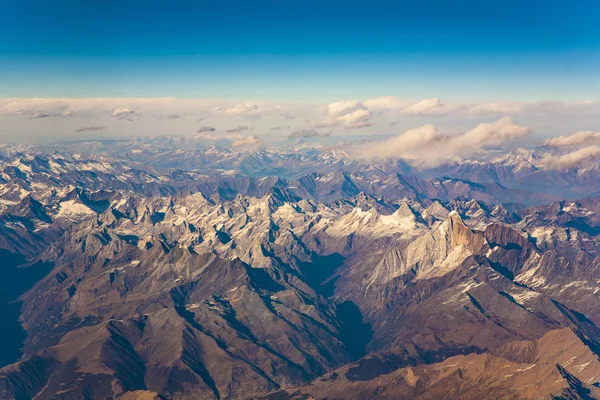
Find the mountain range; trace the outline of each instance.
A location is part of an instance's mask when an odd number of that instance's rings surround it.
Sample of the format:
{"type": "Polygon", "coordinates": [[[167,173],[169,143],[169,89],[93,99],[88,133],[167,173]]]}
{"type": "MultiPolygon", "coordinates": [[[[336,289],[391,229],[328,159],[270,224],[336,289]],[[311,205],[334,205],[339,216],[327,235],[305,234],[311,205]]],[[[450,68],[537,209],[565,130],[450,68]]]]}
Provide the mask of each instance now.
{"type": "Polygon", "coordinates": [[[194,138],[163,137],[68,142],[42,146],[6,145],[0,149],[0,248],[4,280],[0,285],[1,314],[7,322],[0,366],[0,399],[442,399],[600,399],[600,166],[596,163],[559,168],[547,164],[549,148],[524,148],[424,167],[399,159],[367,160],[354,156],[351,144],[330,147],[303,141],[283,147],[244,151],[202,145],[194,138]]]}

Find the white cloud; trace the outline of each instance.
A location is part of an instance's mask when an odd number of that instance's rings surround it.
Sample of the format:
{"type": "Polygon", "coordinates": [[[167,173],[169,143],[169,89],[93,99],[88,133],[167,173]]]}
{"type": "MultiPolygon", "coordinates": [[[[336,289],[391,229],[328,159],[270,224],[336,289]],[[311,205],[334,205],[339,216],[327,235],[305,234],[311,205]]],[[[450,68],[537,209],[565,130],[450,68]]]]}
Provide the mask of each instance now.
{"type": "Polygon", "coordinates": [[[355,100],[347,100],[328,104],[326,107],[328,115],[333,116],[339,116],[347,114],[352,113],[358,110],[364,110],[368,109],[359,101],[355,100]]]}
{"type": "MultiPolygon", "coordinates": [[[[272,127],[289,125],[290,132],[322,128],[333,128],[333,135],[340,134],[343,129],[350,136],[352,129],[377,125],[377,133],[390,134],[398,127],[405,129],[429,122],[430,117],[435,117],[437,129],[444,130],[478,124],[480,116],[497,116],[514,115],[531,126],[547,126],[544,130],[544,135],[561,134],[571,128],[574,121],[585,127],[594,127],[600,123],[600,101],[578,102],[545,101],[537,102],[522,102],[488,101],[470,102],[444,101],[436,97],[419,100],[408,100],[393,96],[385,96],[364,101],[348,100],[323,105],[306,103],[283,103],[257,100],[247,101],[231,101],[172,98],[24,98],[0,99],[0,134],[4,138],[18,138],[25,134],[32,140],[39,138],[46,140],[65,136],[83,126],[107,126],[105,134],[115,135],[155,135],[169,133],[184,135],[198,130],[197,126],[210,125],[221,131],[237,126],[254,126],[256,132],[268,131],[272,127]],[[119,118],[133,120],[132,124],[122,124],[119,118]]],[[[583,140],[581,145],[600,144],[592,141],[583,140]]],[[[549,142],[549,146],[557,146],[560,140],[549,142]]],[[[365,135],[372,132],[365,129],[365,135]]]]}
{"type": "Polygon", "coordinates": [[[503,118],[490,123],[483,123],[462,134],[452,135],[442,133],[433,125],[425,125],[414,129],[408,130],[402,134],[383,141],[365,145],[359,152],[359,156],[372,159],[391,158],[400,158],[411,160],[415,165],[432,166],[448,161],[455,157],[463,157],[472,155],[482,151],[486,148],[499,145],[531,133],[528,128],[517,125],[509,118],[503,118]]]}
{"type": "Polygon", "coordinates": [[[483,115],[518,115],[547,116],[592,115],[600,113],[600,101],[591,101],[572,103],[557,101],[522,102],[508,101],[501,102],[497,101],[471,102],[444,102],[438,98],[430,98],[417,101],[411,101],[392,96],[386,96],[368,100],[363,103],[366,108],[373,111],[385,112],[400,115],[416,117],[423,116],[460,116],[465,117],[483,115]]]}
{"type": "MultiPolygon", "coordinates": [[[[414,101],[403,100],[394,96],[386,96],[384,97],[376,98],[365,101],[364,105],[367,109],[375,111],[391,111],[398,114],[411,116],[428,115],[439,115],[445,113],[448,107],[438,98],[432,98],[414,101]]],[[[449,108],[454,108],[454,106],[449,108]]]]}
{"type": "MultiPolygon", "coordinates": [[[[50,98],[16,98],[0,99],[0,115],[8,115],[23,114],[28,115],[38,112],[55,113],[69,111],[81,115],[110,115],[116,110],[133,110],[137,113],[158,117],[165,115],[182,115],[186,114],[206,117],[207,114],[236,109],[236,104],[232,102],[196,99],[182,99],[171,97],[163,97],[159,98],[64,98],[60,99],[50,98]]],[[[250,112],[252,108],[274,103],[265,102],[255,104],[254,107],[245,105],[249,109],[245,110],[250,112]]],[[[242,113],[244,109],[240,105],[237,112],[242,113]]]]}
{"type": "Polygon", "coordinates": [[[363,103],[368,109],[373,110],[386,110],[401,109],[405,108],[411,104],[411,103],[405,100],[402,100],[395,96],[386,96],[368,100],[363,103]]]}
{"type": "Polygon", "coordinates": [[[548,155],[542,160],[542,164],[549,168],[555,169],[575,167],[588,161],[596,160],[600,155],[600,146],[596,145],[592,145],[561,155],[548,155]]]}
{"type": "Polygon", "coordinates": [[[258,110],[258,106],[255,104],[249,103],[247,104],[242,104],[226,109],[225,112],[229,115],[237,115],[252,114],[256,114],[258,110]]]}
{"type": "Polygon", "coordinates": [[[371,113],[364,104],[355,100],[347,100],[329,104],[326,107],[326,114],[324,119],[312,124],[314,128],[318,128],[338,126],[342,126],[350,128],[359,128],[373,125],[371,118],[371,113]]]}
{"type": "MultiPolygon", "coordinates": [[[[49,114],[61,114],[65,112],[71,112],[77,115],[111,113],[116,109],[130,109],[142,114],[154,115],[187,114],[192,115],[222,113],[228,115],[261,115],[266,113],[291,118],[318,111],[319,106],[307,104],[291,103],[281,104],[267,101],[239,102],[164,97],[162,98],[10,98],[0,99],[0,115],[15,114],[30,115],[37,112],[49,114]]],[[[524,102],[444,102],[438,98],[432,98],[415,101],[404,100],[394,96],[385,96],[361,102],[356,100],[347,100],[330,104],[325,107],[325,116],[331,118],[352,113],[359,110],[386,111],[408,116],[431,115],[487,115],[491,114],[572,115],[598,115],[600,111],[600,101],[591,101],[571,103],[556,101],[524,102]]]]}
{"type": "Polygon", "coordinates": [[[436,114],[442,112],[444,105],[439,98],[433,98],[420,101],[407,107],[403,109],[403,113],[411,115],[427,115],[436,114]]]}
{"type": "Polygon", "coordinates": [[[530,129],[525,127],[520,126],[512,121],[509,117],[505,117],[490,123],[483,123],[468,132],[453,139],[451,144],[457,149],[466,149],[470,146],[478,147],[499,145],[507,141],[522,137],[530,133],[530,129]]]}
{"type": "Polygon", "coordinates": [[[600,132],[596,132],[592,130],[586,130],[582,131],[578,131],[570,135],[566,135],[553,138],[546,140],[545,144],[548,146],[554,147],[573,146],[577,145],[588,144],[600,141],[600,132]]]}
{"type": "Polygon", "coordinates": [[[350,113],[341,115],[335,118],[336,124],[341,123],[346,126],[352,128],[359,128],[372,125],[372,123],[370,120],[371,116],[371,112],[367,110],[357,110],[350,113]]]}
{"type": "Polygon", "coordinates": [[[231,146],[235,148],[238,147],[256,147],[260,145],[260,139],[254,136],[248,136],[243,138],[237,139],[232,142],[231,146]]]}
{"type": "Polygon", "coordinates": [[[135,114],[135,111],[131,109],[126,108],[120,109],[122,108],[117,108],[116,110],[115,108],[111,114],[112,117],[120,119],[125,119],[129,118],[135,114]]]}
{"type": "Polygon", "coordinates": [[[69,108],[69,104],[64,99],[44,98],[11,98],[7,99],[0,99],[0,114],[33,114],[37,112],[63,112],[69,108]]]}
{"type": "Polygon", "coordinates": [[[413,159],[427,147],[438,141],[444,140],[444,136],[440,135],[438,129],[433,125],[425,125],[420,127],[408,130],[402,134],[380,142],[370,143],[366,144],[359,152],[359,156],[372,159],[397,158],[413,159]]]}

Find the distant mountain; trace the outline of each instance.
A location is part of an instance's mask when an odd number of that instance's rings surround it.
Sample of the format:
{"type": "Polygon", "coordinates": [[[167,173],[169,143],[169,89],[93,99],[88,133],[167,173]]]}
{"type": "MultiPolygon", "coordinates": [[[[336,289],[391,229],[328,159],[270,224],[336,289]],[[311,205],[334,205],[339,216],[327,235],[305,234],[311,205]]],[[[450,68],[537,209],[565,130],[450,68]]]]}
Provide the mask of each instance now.
{"type": "MultiPolygon", "coordinates": [[[[351,143],[326,148],[320,144],[302,142],[259,150],[236,151],[222,147],[208,146],[202,140],[192,137],[155,137],[103,142],[94,141],[68,142],[62,147],[53,148],[70,153],[78,152],[82,155],[88,155],[94,159],[99,157],[119,161],[126,160],[129,166],[153,173],[164,173],[172,170],[199,171],[208,174],[236,173],[254,177],[276,176],[292,180],[315,173],[326,174],[342,170],[350,174],[367,174],[371,178],[378,173],[388,176],[397,174],[425,179],[447,177],[485,185],[499,185],[504,188],[549,195],[557,199],[566,198],[573,199],[600,194],[600,164],[593,160],[577,165],[558,168],[547,160],[571,150],[567,149],[541,147],[516,149],[511,151],[492,151],[470,158],[456,159],[435,167],[413,166],[403,160],[385,159],[373,161],[357,157],[355,150],[361,144],[351,143]]],[[[536,199],[543,202],[548,199],[536,199]]]]}

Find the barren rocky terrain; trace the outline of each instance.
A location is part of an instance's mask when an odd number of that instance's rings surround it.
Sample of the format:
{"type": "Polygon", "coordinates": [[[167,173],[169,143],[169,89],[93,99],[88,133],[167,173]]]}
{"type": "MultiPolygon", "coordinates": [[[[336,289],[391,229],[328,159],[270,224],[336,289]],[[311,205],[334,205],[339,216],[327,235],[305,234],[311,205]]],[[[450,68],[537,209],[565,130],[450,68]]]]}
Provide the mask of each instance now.
{"type": "Polygon", "coordinates": [[[3,261],[2,314],[13,326],[5,330],[0,385],[1,399],[442,399],[587,399],[600,397],[600,204],[598,166],[559,171],[542,169],[534,150],[418,171],[401,162],[366,164],[339,150],[308,149],[237,152],[217,148],[186,150],[155,144],[123,141],[116,144],[78,143],[52,148],[5,146],[0,157],[0,254],[3,261]]]}

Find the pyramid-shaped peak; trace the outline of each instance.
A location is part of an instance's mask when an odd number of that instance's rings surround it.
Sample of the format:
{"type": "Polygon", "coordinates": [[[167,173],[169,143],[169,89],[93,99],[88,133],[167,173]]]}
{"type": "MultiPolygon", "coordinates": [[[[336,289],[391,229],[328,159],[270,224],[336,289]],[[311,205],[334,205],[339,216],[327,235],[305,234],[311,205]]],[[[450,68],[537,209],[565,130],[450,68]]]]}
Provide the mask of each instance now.
{"type": "Polygon", "coordinates": [[[398,216],[405,217],[415,217],[416,219],[416,213],[408,203],[404,202],[402,202],[399,207],[394,214],[398,216]]]}

